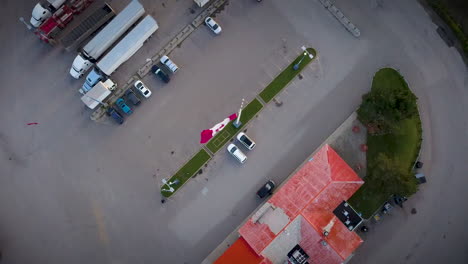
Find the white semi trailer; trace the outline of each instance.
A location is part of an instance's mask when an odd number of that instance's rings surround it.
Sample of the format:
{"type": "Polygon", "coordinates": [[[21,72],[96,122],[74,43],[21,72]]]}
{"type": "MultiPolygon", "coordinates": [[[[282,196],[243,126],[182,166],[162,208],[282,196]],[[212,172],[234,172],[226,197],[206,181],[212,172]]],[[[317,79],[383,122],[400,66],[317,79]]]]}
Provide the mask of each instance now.
{"type": "Polygon", "coordinates": [[[158,25],[155,19],[148,15],[143,19],[110,51],[96,64],[99,70],[106,75],[109,76],[122,64],[126,61],[138,51],[143,45],[146,40],[158,29],[158,25]]]}
{"type": "Polygon", "coordinates": [[[86,44],[74,60],[71,68],[70,73],[74,78],[78,79],[82,77],[106,51],[118,39],[140,18],[142,17],[145,11],[142,5],[137,0],[133,0],[110,22],[90,41],[86,44]]]}

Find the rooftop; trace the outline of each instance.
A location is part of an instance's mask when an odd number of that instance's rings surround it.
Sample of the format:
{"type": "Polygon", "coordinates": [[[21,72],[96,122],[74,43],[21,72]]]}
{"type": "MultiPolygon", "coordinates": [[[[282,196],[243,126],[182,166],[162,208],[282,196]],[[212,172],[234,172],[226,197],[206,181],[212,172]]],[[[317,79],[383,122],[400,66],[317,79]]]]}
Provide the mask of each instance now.
{"type": "Polygon", "coordinates": [[[256,254],[264,256],[274,263],[284,263],[287,259],[287,254],[298,244],[310,258],[309,263],[319,259],[321,263],[342,263],[362,242],[361,238],[349,229],[333,212],[347,200],[364,183],[356,174],[338,155],[330,146],[324,145],[316,154],[294,173],[286,183],[239,229],[239,233],[256,254]]]}

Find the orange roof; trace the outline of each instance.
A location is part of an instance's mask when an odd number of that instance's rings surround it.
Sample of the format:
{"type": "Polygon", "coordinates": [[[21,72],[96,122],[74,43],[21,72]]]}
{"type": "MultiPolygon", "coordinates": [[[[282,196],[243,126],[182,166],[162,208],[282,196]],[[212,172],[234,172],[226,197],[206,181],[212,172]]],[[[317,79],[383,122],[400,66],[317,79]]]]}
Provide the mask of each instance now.
{"type": "Polygon", "coordinates": [[[284,229],[289,229],[288,236],[292,229],[300,229],[300,235],[295,236],[296,241],[313,259],[318,260],[322,263],[340,263],[350,255],[362,242],[358,235],[348,230],[344,224],[334,215],[333,210],[341,203],[351,197],[364,182],[357,175],[335,151],[330,146],[325,145],[286,182],[259,211],[265,209],[250,219],[239,230],[240,234],[255,252],[268,258],[272,251],[268,249],[270,244],[285,245],[289,242],[281,236],[284,229]],[[300,221],[299,225],[290,223],[296,220],[300,221]],[[322,234],[326,230],[330,233],[326,237],[322,234]],[[326,241],[326,246],[321,242],[326,241]]]}
{"type": "Polygon", "coordinates": [[[225,251],[222,256],[215,261],[214,264],[259,264],[263,261],[263,257],[257,255],[250,247],[244,239],[241,236],[236,242],[225,251]]]}

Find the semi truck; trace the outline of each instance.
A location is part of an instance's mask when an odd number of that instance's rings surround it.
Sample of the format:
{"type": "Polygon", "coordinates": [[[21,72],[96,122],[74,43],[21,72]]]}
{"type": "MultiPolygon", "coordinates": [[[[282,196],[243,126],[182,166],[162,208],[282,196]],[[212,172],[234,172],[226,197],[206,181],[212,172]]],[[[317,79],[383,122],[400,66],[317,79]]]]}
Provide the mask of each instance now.
{"type": "MultiPolygon", "coordinates": [[[[62,30],[72,19],[75,13],[68,5],[64,5],[57,11],[38,28],[36,29],[35,34],[42,40],[53,45],[59,43],[68,51],[69,51],[75,48],[88,37],[111,18],[115,16],[115,13],[109,5],[105,4],[103,6],[97,9],[92,13],[90,14],[71,30],[62,30]]],[[[91,3],[86,0],[81,0],[81,2],[88,2],[88,5],[84,6],[85,8],[91,3]]]]}
{"type": "Polygon", "coordinates": [[[143,45],[146,40],[158,29],[158,25],[155,19],[148,15],[143,19],[110,51],[96,64],[100,71],[106,75],[109,76],[122,64],[126,61],[138,51],[143,45]]]}
{"type": "Polygon", "coordinates": [[[60,31],[64,28],[70,23],[73,18],[73,10],[66,5],[62,5],[59,9],[55,11],[53,15],[45,20],[45,22],[40,25],[34,32],[39,38],[47,43],[53,41],[60,31]]]}
{"type": "Polygon", "coordinates": [[[55,43],[55,39],[69,23],[73,20],[74,16],[80,13],[90,5],[94,0],[73,0],[68,3],[62,5],[43,21],[43,23],[34,30],[34,34],[36,34],[39,38],[47,43],[55,43]]]}
{"type": "Polygon", "coordinates": [[[68,51],[74,50],[86,39],[108,21],[114,17],[115,13],[113,9],[106,2],[104,5],[97,9],[82,21],[74,28],[65,35],[59,39],[61,45],[68,51]]]}
{"type": "Polygon", "coordinates": [[[101,81],[95,84],[93,88],[81,97],[81,100],[88,108],[93,109],[100,104],[104,104],[103,101],[104,100],[111,94],[111,92],[115,86],[115,85],[110,78],[104,82],[101,81]]]}
{"type": "Polygon", "coordinates": [[[84,46],[74,60],[69,74],[76,79],[80,78],[85,74],[113,43],[123,35],[138,19],[142,17],[145,11],[142,5],[137,0],[133,0],[110,22],[91,40],[84,46]]]}
{"type": "Polygon", "coordinates": [[[67,0],[48,0],[46,1],[42,1],[36,4],[34,8],[33,7],[32,15],[30,20],[30,24],[35,27],[38,27],[62,6],[66,1],[67,0]]]}

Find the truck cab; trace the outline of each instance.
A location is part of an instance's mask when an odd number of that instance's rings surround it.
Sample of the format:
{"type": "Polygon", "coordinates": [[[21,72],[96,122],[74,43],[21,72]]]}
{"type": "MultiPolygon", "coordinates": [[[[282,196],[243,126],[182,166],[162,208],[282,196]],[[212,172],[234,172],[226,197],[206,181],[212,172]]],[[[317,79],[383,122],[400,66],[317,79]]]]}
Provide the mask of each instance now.
{"type": "Polygon", "coordinates": [[[79,91],[81,94],[85,94],[86,93],[93,88],[94,85],[100,81],[104,80],[104,76],[99,73],[96,69],[94,69],[87,75],[86,80],[82,87],[79,91]]]}
{"type": "Polygon", "coordinates": [[[82,77],[93,65],[93,63],[86,59],[84,59],[80,54],[76,56],[70,69],[70,74],[73,78],[78,79],[82,77]]]}
{"type": "Polygon", "coordinates": [[[39,27],[45,20],[52,16],[52,14],[64,4],[66,0],[47,0],[47,2],[41,2],[37,3],[33,9],[32,14],[30,21],[30,24],[35,27],[39,27]]]}

